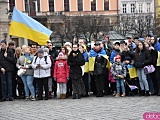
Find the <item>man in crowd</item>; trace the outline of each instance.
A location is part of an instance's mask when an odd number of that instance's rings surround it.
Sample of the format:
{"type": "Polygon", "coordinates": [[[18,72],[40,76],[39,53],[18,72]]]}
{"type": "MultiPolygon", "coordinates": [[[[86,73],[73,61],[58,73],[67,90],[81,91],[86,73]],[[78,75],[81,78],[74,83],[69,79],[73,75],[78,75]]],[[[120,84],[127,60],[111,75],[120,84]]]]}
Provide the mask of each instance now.
{"type": "Polygon", "coordinates": [[[0,61],[0,68],[1,72],[0,74],[1,80],[2,96],[2,101],[7,101],[5,100],[13,101],[12,85],[12,78],[14,70],[14,65],[16,62],[14,58],[14,55],[12,50],[8,48],[7,49],[7,45],[6,40],[2,40],[1,43],[0,58],[1,58],[0,61]]]}

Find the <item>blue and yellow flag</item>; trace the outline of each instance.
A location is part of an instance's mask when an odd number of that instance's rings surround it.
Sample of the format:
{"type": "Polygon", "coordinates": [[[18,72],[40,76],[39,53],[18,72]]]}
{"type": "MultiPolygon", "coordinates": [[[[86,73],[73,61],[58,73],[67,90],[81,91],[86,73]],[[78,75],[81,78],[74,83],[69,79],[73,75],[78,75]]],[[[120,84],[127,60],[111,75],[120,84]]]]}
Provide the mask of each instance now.
{"type": "Polygon", "coordinates": [[[14,7],[12,18],[9,30],[9,35],[11,35],[24,38],[32,40],[35,42],[36,42],[41,45],[45,45],[47,41],[52,33],[52,31],[47,28],[40,23],[35,20],[24,13],[23,13],[14,7]]]}

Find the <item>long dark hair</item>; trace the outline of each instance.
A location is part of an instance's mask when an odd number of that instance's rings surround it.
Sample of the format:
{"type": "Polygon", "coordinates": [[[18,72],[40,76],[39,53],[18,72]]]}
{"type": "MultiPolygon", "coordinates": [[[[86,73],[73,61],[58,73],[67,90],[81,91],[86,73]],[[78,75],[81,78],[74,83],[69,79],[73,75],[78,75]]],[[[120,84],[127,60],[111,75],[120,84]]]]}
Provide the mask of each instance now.
{"type": "MultiPolygon", "coordinates": [[[[147,50],[143,41],[139,41],[139,44],[140,42],[143,46],[143,49],[141,50],[147,50]]],[[[139,47],[138,46],[140,45],[137,45],[136,48],[136,52],[134,53],[138,54],[140,51],[139,47]]]]}

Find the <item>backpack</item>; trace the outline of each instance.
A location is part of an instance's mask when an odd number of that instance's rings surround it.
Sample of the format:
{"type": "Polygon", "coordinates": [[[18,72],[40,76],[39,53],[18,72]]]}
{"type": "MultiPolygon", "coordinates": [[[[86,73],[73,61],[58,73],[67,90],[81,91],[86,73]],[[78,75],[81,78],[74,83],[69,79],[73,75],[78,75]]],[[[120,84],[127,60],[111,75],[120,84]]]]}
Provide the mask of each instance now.
{"type": "MultiPolygon", "coordinates": [[[[47,56],[44,56],[44,57],[46,64],[48,64],[47,61],[47,56]]],[[[37,55],[34,62],[35,64],[36,62],[36,61],[38,57],[37,55]]]]}

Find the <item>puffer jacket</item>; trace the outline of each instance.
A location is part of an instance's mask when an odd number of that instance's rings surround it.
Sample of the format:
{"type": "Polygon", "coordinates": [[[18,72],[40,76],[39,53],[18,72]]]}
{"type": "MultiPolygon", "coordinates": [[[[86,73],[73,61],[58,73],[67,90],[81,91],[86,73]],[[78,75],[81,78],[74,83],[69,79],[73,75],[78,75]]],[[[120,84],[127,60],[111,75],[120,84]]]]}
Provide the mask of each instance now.
{"type": "Polygon", "coordinates": [[[49,56],[48,55],[46,61],[44,57],[40,58],[36,56],[35,56],[32,63],[32,67],[34,70],[34,77],[37,78],[44,78],[52,76],[51,75],[51,70],[50,72],[51,68],[50,70],[51,66],[51,60],[49,56]],[[39,64],[43,67],[41,68],[36,68],[37,64],[39,64]]]}
{"type": "MultiPolygon", "coordinates": [[[[25,65],[28,65],[29,68],[26,68],[26,71],[24,75],[33,75],[32,61],[27,62],[25,59],[26,59],[24,55],[22,55],[22,57],[21,55],[17,61],[16,66],[19,70],[23,65],[25,68],[25,65]]],[[[30,57],[31,57],[31,56],[30,55],[30,57]]],[[[33,56],[32,57],[33,59],[33,56]]]]}
{"type": "Polygon", "coordinates": [[[67,60],[57,60],[54,67],[54,78],[56,78],[58,84],[59,83],[67,83],[67,77],[69,77],[69,66],[67,64],[67,60]]]}
{"type": "Polygon", "coordinates": [[[137,53],[135,53],[135,57],[134,64],[135,67],[141,69],[148,65],[150,65],[152,63],[152,59],[150,55],[150,52],[146,50],[142,50],[137,53]]]}
{"type": "Polygon", "coordinates": [[[115,80],[120,78],[116,77],[116,75],[123,75],[121,76],[126,77],[126,73],[127,74],[125,66],[120,62],[114,62],[112,66],[111,67],[111,73],[115,80]]]}

